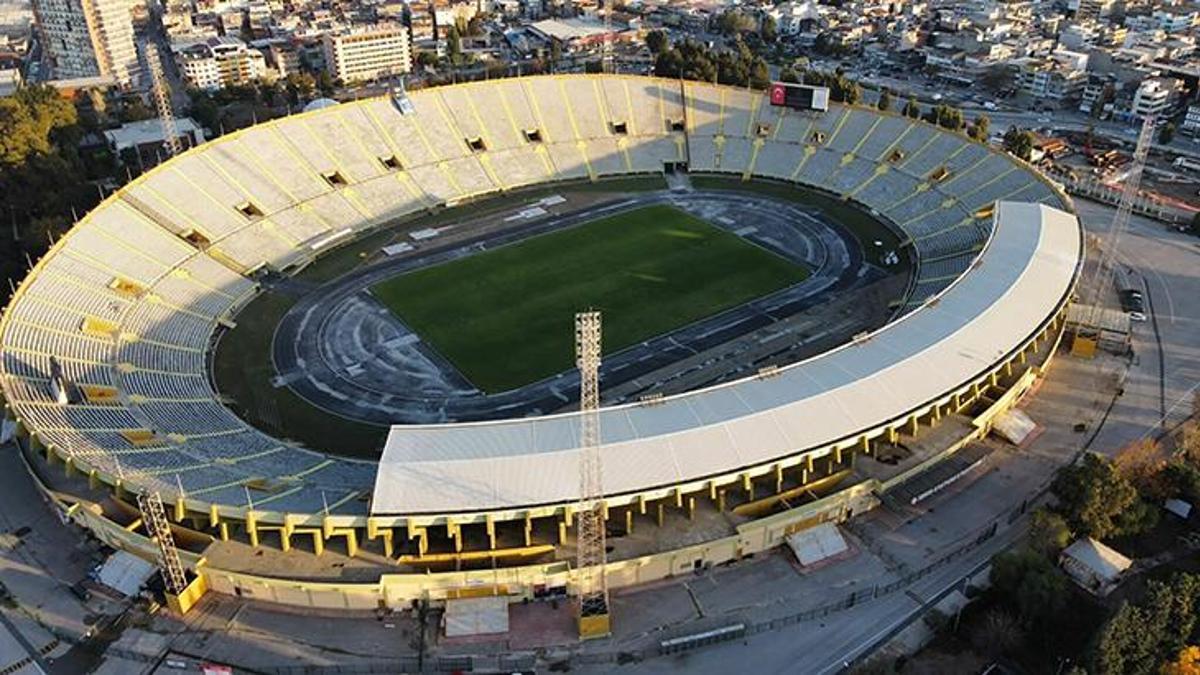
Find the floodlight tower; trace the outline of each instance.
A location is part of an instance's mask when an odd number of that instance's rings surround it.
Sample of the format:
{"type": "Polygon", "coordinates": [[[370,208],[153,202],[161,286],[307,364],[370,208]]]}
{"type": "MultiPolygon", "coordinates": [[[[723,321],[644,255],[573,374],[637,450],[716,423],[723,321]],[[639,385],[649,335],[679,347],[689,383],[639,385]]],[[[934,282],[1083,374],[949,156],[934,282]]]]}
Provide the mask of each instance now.
{"type": "Polygon", "coordinates": [[[187,586],[186,577],[165,512],[161,497],[158,492],[143,492],[138,495],[137,500],[147,534],[158,544],[160,569],[167,591],[176,596],[182,593],[187,586]]]}
{"type": "Polygon", "coordinates": [[[1093,355],[1098,341],[1098,325],[1104,294],[1112,285],[1115,276],[1117,251],[1120,240],[1129,223],[1134,203],[1137,198],[1144,167],[1152,142],[1156,119],[1152,114],[1144,118],[1131,163],[1122,183],[1122,190],[1117,209],[1111,224],[1107,243],[1104,247],[1094,272],[1091,286],[1087,291],[1087,302],[1091,305],[1087,318],[1073,342],[1072,351],[1077,354],[1088,356],[1093,355]]]}
{"type": "Polygon", "coordinates": [[[599,385],[599,369],[601,361],[601,317],[599,312],[591,311],[575,314],[576,360],[580,375],[580,498],[576,511],[577,557],[577,582],[580,601],[578,628],[581,640],[604,637],[610,634],[609,600],[605,575],[606,554],[603,491],[603,472],[600,454],[599,385]]]}
{"type": "Polygon", "coordinates": [[[179,136],[170,99],[170,90],[162,70],[162,64],[157,47],[153,42],[147,42],[145,46],[145,56],[152,83],[152,93],[154,97],[162,132],[164,136],[164,146],[169,156],[178,155],[183,149],[179,136]]]}
{"type": "Polygon", "coordinates": [[[613,65],[612,24],[611,14],[614,0],[604,0],[604,37],[602,45],[602,54],[601,71],[605,73],[614,72],[613,65]]]}

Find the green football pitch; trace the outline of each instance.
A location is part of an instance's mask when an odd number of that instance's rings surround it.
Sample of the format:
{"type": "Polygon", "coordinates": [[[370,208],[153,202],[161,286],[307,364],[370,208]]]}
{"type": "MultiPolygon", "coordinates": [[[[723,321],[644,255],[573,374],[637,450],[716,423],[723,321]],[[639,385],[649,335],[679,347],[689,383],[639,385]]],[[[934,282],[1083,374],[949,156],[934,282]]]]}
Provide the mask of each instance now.
{"type": "Polygon", "coordinates": [[[375,285],[371,292],[481,390],[493,393],[524,385],[572,368],[574,358],[573,313],[593,308],[603,313],[603,350],[607,354],[804,280],[809,270],[673,207],[660,205],[637,209],[472,256],[405,274],[375,285]]]}

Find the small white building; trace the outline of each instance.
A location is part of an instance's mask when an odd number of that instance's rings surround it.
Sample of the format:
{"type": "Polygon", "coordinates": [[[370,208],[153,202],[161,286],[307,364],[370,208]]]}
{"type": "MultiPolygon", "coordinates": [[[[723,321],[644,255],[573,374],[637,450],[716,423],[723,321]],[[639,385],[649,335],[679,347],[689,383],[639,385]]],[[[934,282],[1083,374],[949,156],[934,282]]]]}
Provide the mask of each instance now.
{"type": "Polygon", "coordinates": [[[1115,550],[1091,538],[1077,540],[1060,554],[1059,565],[1081,587],[1098,596],[1105,596],[1118,585],[1124,572],[1131,566],[1133,561],[1115,550]]]}

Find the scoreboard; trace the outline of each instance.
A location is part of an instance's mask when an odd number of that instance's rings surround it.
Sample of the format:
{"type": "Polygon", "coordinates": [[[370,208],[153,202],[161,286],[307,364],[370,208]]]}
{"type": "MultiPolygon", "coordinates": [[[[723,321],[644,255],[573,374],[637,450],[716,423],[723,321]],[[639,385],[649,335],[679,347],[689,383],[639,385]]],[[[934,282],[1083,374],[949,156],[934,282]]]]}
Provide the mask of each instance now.
{"type": "Polygon", "coordinates": [[[830,89],[826,87],[779,82],[773,82],[769,89],[770,103],[774,106],[784,106],[796,109],[826,112],[828,109],[830,89]]]}

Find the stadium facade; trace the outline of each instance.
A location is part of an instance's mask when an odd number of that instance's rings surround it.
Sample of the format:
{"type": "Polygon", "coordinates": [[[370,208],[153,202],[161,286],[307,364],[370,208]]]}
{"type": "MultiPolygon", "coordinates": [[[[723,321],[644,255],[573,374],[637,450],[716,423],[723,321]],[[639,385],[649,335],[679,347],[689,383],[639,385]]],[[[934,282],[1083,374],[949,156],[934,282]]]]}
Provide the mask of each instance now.
{"type": "Polygon", "coordinates": [[[796,183],[841,197],[893,226],[915,252],[918,270],[899,319],[836,349],[770,373],[647,403],[606,409],[602,414],[606,504],[612,520],[694,513],[700,503],[746,515],[730,535],[609,563],[610,587],[648,581],[772,548],[797,529],[867,511],[887,489],[987,434],[992,420],[1032,387],[1056,349],[1083,256],[1081,231],[1067,197],[1032,168],[960,134],[875,109],[832,105],[826,113],[801,113],[769,105],[764,92],[692,82],[602,75],[534,77],[465,84],[413,92],[404,107],[387,97],[348,103],[260,124],[187,151],[110,196],[53,246],[19,286],[0,323],[0,374],[6,413],[22,439],[36,480],[54,463],[89,484],[85,495],[42,486],[68,515],[112,545],[153,555],[146,538],[96,495],[127,502],[140,491],[160,492],[185,535],[288,549],[299,536],[318,553],[333,539],[353,556],[363,545],[400,563],[397,573],[363,584],[303,582],[203,564],[200,551],[184,554],[212,588],[296,604],[365,608],[449,597],[468,587],[522,596],[541,586],[567,586],[569,566],[563,561],[521,563],[569,542],[578,487],[577,416],[392,428],[381,462],[355,461],[299,447],[249,426],[225,407],[211,384],[206,358],[215,335],[258,293],[261,272],[292,273],[335,246],[398,220],[524,186],[676,170],[796,183]],[[858,456],[937,426],[938,451],[900,475],[842,486],[858,456]],[[498,549],[512,555],[499,570],[429,573],[438,562],[499,559],[498,549]],[[789,495],[801,505],[780,510],[789,495]]]}

